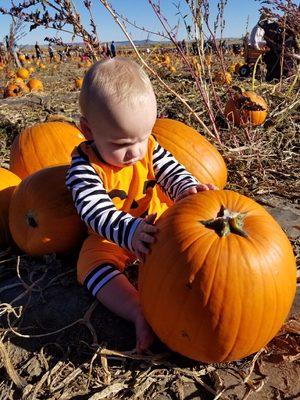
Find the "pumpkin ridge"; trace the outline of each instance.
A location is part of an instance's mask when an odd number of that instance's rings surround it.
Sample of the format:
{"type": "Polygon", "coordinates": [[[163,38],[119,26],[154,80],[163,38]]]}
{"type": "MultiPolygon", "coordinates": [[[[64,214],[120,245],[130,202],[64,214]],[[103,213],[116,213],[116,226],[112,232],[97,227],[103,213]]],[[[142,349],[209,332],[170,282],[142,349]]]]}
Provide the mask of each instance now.
{"type": "MultiPolygon", "coordinates": [[[[209,239],[211,240],[211,244],[210,245],[206,247],[206,254],[203,254],[202,252],[202,263],[198,268],[197,270],[193,271],[192,272],[192,281],[190,276],[189,283],[190,284],[192,284],[195,279],[196,279],[198,274],[202,272],[201,271],[203,267],[203,265],[206,261],[209,256],[209,254],[211,250],[214,245],[218,240],[218,238],[212,238],[210,235],[208,238],[209,241],[209,239]]],[[[201,235],[197,235],[196,239],[191,243],[190,242],[189,247],[196,243],[201,239],[202,240],[205,235],[209,235],[210,234],[207,232],[205,232],[201,235]]],[[[195,255],[195,252],[192,257],[192,259],[195,255]]]]}
{"type": "MultiPolygon", "coordinates": [[[[203,296],[203,302],[202,306],[204,314],[205,312],[210,315],[209,307],[209,303],[212,292],[213,284],[217,271],[218,261],[218,257],[214,255],[213,259],[215,258],[214,262],[213,275],[209,274],[209,281],[205,281],[208,282],[208,286],[205,286],[205,288],[201,288],[200,285],[201,278],[199,276],[199,283],[198,281],[199,289],[203,296]]],[[[199,328],[196,334],[194,342],[196,344],[193,346],[197,351],[197,343],[199,343],[202,338],[200,337],[201,333],[202,332],[199,328]]],[[[220,247],[218,244],[219,240],[217,237],[214,243],[216,248],[219,252],[219,257],[221,252],[220,247]]],[[[209,255],[208,254],[205,258],[206,263],[210,265],[210,261],[211,262],[209,255]]],[[[210,250],[213,254],[215,250],[212,245],[211,246],[210,250]]],[[[197,328],[202,321],[198,321],[197,328]]],[[[211,326],[211,330],[215,330],[213,326],[211,326]]],[[[195,280],[197,277],[196,275],[195,280]]],[[[200,269],[199,272],[200,274],[200,269]]]]}
{"type": "MultiPolygon", "coordinates": [[[[38,143],[35,141],[31,139],[30,141],[32,144],[33,149],[32,149],[34,153],[34,158],[38,163],[38,169],[42,169],[43,167],[43,165],[40,159],[39,154],[40,153],[38,149],[39,149],[39,145],[38,147],[39,141],[38,143]]],[[[48,149],[48,146],[47,147],[48,149]]]]}
{"type": "MultiPolygon", "coordinates": [[[[272,338],[274,334],[276,334],[280,327],[276,328],[276,333],[275,330],[276,325],[278,325],[277,320],[278,310],[282,316],[283,310],[278,309],[278,301],[277,299],[282,295],[278,290],[278,285],[277,281],[274,276],[273,269],[273,263],[267,263],[266,260],[266,255],[264,251],[263,252],[264,248],[262,248],[262,257],[264,262],[263,263],[268,266],[268,271],[272,272],[271,273],[273,285],[276,292],[276,294],[275,299],[276,303],[274,307],[273,319],[273,323],[269,325],[270,327],[269,332],[267,336],[267,341],[268,341],[272,338]]],[[[273,249],[276,253],[275,258],[277,259],[281,252],[277,252],[273,244],[273,249]]]]}
{"type": "MultiPolygon", "coordinates": [[[[269,265],[269,263],[266,264],[265,255],[263,249],[258,249],[258,242],[252,239],[249,245],[251,246],[250,251],[245,251],[245,255],[250,254],[255,250],[256,254],[256,257],[259,257],[260,261],[258,268],[260,273],[259,274],[261,278],[261,282],[263,289],[262,291],[264,294],[268,292],[265,289],[266,286],[264,276],[261,271],[263,270],[262,266],[269,265]]],[[[264,324],[263,316],[265,315],[265,309],[267,301],[259,299],[259,303],[262,304],[261,315],[261,320],[259,325],[257,319],[257,309],[255,314],[256,322],[255,326],[257,327],[256,331],[256,335],[253,339],[252,343],[248,346],[250,352],[252,353],[258,350],[256,345],[257,339],[261,334],[261,328],[264,324]]],[[[269,340],[267,338],[270,338],[270,334],[273,330],[273,326],[270,327],[268,335],[266,335],[266,344],[269,340]]],[[[273,320],[272,326],[275,320],[276,322],[277,307],[276,305],[276,312],[273,313],[273,320]]],[[[250,264],[248,258],[244,256],[243,257],[249,267],[250,264]]],[[[272,278],[273,283],[275,283],[273,273],[272,278]]],[[[241,243],[239,240],[239,246],[241,243]]],[[[277,292],[277,286],[276,288],[276,294],[277,292]]],[[[272,286],[275,287],[275,285],[272,286]]],[[[253,330],[252,333],[253,335],[253,330]]]]}
{"type": "MultiPolygon", "coordinates": [[[[180,313],[175,315],[174,316],[171,322],[169,319],[168,333],[164,337],[171,336],[174,329],[174,326],[180,324],[181,321],[184,321],[185,317],[184,313],[185,309],[184,305],[188,303],[191,299],[193,294],[192,295],[192,291],[187,291],[188,295],[186,295],[185,300],[182,304],[182,308],[180,313]]],[[[215,240],[208,246],[210,246],[207,250],[205,257],[203,257],[203,261],[201,265],[197,270],[194,275],[193,280],[192,282],[187,282],[188,285],[188,283],[193,284],[201,270],[205,261],[206,260],[211,249],[218,239],[219,238],[215,238],[215,240]]],[[[188,247],[192,246],[192,244],[195,244],[199,239],[200,238],[196,238],[192,243],[190,243],[188,247]]],[[[176,281],[177,277],[176,275],[175,275],[173,280],[176,281]]],[[[192,259],[194,258],[196,254],[192,255],[192,259]]],[[[192,330],[191,334],[194,335],[194,333],[192,330]]],[[[185,325],[181,323],[181,326],[185,325]]],[[[189,337],[188,333],[186,337],[189,337]]],[[[178,273],[179,275],[179,270],[178,273]]]]}
{"type": "MultiPolygon", "coordinates": [[[[213,276],[211,276],[210,281],[209,289],[208,290],[206,289],[208,293],[207,294],[207,298],[205,298],[204,303],[205,308],[208,305],[210,297],[211,297],[212,289],[215,276],[217,272],[217,267],[219,263],[219,258],[221,254],[221,247],[219,244],[219,238],[216,238],[216,239],[213,244],[216,248],[217,251],[218,249],[218,254],[217,256],[215,252],[214,255],[215,259],[216,257],[215,263],[215,267],[213,271],[213,276]]],[[[211,248],[212,251],[216,249],[213,249],[212,250],[213,245],[211,248]]],[[[207,254],[206,260],[209,256],[207,254]]]]}
{"type": "MultiPolygon", "coordinates": [[[[242,294],[240,289],[239,294],[239,296],[240,300],[243,305],[241,308],[240,306],[239,324],[237,325],[237,329],[236,333],[235,338],[232,343],[232,345],[228,350],[223,360],[228,360],[233,352],[239,338],[241,334],[241,331],[242,313],[246,311],[242,309],[244,308],[245,310],[245,303],[244,299],[247,295],[243,287],[242,294]]],[[[240,240],[240,238],[236,237],[235,236],[235,241],[241,252],[240,254],[244,254],[246,255],[249,253],[246,251],[242,252],[242,247],[246,247],[249,246],[249,243],[245,241],[240,240]]],[[[247,275],[252,272],[251,271],[251,266],[249,262],[248,257],[243,257],[243,260],[245,264],[248,268],[247,275]]],[[[252,350],[250,353],[248,349],[247,348],[247,352],[245,349],[244,354],[252,354],[252,350]]],[[[245,270],[246,269],[242,268],[240,269],[243,273],[244,276],[245,274],[245,270]]],[[[252,344],[248,346],[248,348],[253,348],[252,344]]],[[[238,288],[241,288],[240,284],[238,288]]],[[[259,329],[257,329],[257,332],[259,332],[259,329]]],[[[254,351],[257,351],[256,347],[254,351]]],[[[242,281],[245,282],[245,280],[242,281]]]]}
{"type": "MultiPolygon", "coordinates": [[[[267,262],[268,261],[266,257],[264,243],[262,243],[258,240],[258,236],[253,238],[253,233],[252,231],[250,236],[249,234],[249,246],[251,246],[250,250],[245,252],[245,254],[251,254],[255,249],[256,255],[260,260],[259,270],[262,277],[262,282],[265,280],[264,276],[262,272],[266,265],[268,268],[268,276],[272,276],[273,287],[275,290],[277,296],[280,295],[274,274],[269,272],[273,271],[272,267],[273,263],[267,262]],[[260,267],[263,266],[264,268],[260,267]]],[[[276,309],[273,315],[273,320],[272,324],[267,324],[270,328],[265,340],[266,344],[274,335],[274,330],[276,325],[278,310],[278,303],[277,298],[275,295],[276,302],[276,309]]],[[[263,319],[257,330],[257,335],[253,341],[253,344],[250,348],[252,352],[257,351],[257,347],[255,347],[255,343],[260,333],[261,327],[265,325],[263,319]]],[[[267,217],[262,223],[267,225],[268,223],[269,216],[264,208],[260,205],[261,217],[267,217]]],[[[273,226],[275,229],[275,226],[281,230],[281,228],[276,221],[271,221],[273,222],[273,226]]],[[[263,307],[265,308],[267,302],[263,300],[263,307]]],[[[262,309],[262,315],[265,315],[265,311],[262,309]]],[[[282,252],[275,252],[280,256],[282,252]]],[[[263,293],[268,293],[264,288],[263,293]]],[[[275,233],[273,230],[273,237],[275,233]]],[[[273,244],[273,251],[275,250],[273,244]]],[[[263,285],[265,289],[265,282],[263,285]]],[[[279,242],[277,240],[275,242],[279,242]]]]}
{"type": "MultiPolygon", "coordinates": [[[[222,280],[227,283],[228,279],[229,269],[231,268],[229,263],[230,259],[229,242],[227,239],[224,240],[221,239],[221,243],[223,240],[223,247],[220,246],[220,252],[227,255],[225,265],[230,267],[229,268],[225,268],[225,276],[222,280]],[[225,252],[224,247],[228,248],[225,252]]],[[[218,328],[224,323],[224,319],[223,314],[218,308],[218,319],[214,328],[214,330],[218,330],[218,328]]],[[[220,304],[224,304],[224,297],[225,299],[225,305],[226,303],[226,289],[228,290],[225,286],[222,292],[222,298],[223,299],[219,300],[220,304]]],[[[223,355],[221,361],[221,362],[227,357],[223,355]]],[[[217,284],[215,281],[214,286],[215,288],[217,284]]],[[[227,349],[227,345],[224,349],[225,352],[227,349]]],[[[219,291],[219,288],[214,289],[219,291]]],[[[228,338],[226,342],[228,345],[228,338]]],[[[232,329],[232,324],[231,327],[232,329]]]]}

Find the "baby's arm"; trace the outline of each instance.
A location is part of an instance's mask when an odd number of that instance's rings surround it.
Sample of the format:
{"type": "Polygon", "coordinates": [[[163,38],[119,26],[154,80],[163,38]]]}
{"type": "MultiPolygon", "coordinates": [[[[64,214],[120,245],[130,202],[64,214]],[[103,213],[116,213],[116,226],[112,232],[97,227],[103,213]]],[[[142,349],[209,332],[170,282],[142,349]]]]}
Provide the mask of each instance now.
{"type": "Polygon", "coordinates": [[[165,193],[169,196],[172,201],[177,201],[189,195],[201,191],[218,189],[213,185],[208,183],[208,184],[199,183],[197,179],[190,173],[186,170],[184,166],[177,161],[173,155],[157,143],[153,155],[153,166],[155,175],[158,183],[162,188],[165,193]]]}
{"type": "Polygon", "coordinates": [[[66,179],[66,185],[71,191],[74,203],[78,213],[82,220],[94,231],[106,239],[115,243],[119,246],[133,252],[139,257],[141,253],[146,252],[141,246],[145,243],[152,243],[152,236],[156,233],[157,228],[151,225],[152,222],[131,216],[130,214],[117,209],[105,189],[102,181],[92,166],[85,158],[75,155],[72,159],[71,165],[68,171],[66,179]]]}

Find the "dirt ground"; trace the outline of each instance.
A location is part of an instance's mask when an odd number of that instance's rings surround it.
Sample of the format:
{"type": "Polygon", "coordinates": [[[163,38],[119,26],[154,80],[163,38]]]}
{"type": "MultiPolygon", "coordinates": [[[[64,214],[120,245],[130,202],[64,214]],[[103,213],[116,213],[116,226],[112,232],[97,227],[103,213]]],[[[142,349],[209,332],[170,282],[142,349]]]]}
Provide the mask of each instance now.
{"type": "MultiPolygon", "coordinates": [[[[153,399],[157,400],[178,399],[190,400],[195,399],[239,399],[284,400],[300,399],[300,284],[288,319],[278,336],[262,351],[239,361],[227,364],[203,364],[192,361],[173,353],[157,340],[149,352],[141,357],[134,353],[135,338],[133,325],[117,317],[93,300],[84,288],[80,287],[76,280],[76,262],[78,249],[62,256],[49,255],[37,260],[10,249],[4,249],[0,254],[0,316],[1,320],[0,363],[0,400],[13,399],[50,399],[153,399]]],[[[13,136],[26,126],[39,121],[44,121],[52,115],[61,114],[68,118],[78,119],[78,91],[72,90],[74,70],[61,67],[60,73],[41,72],[45,87],[45,93],[38,95],[31,94],[23,98],[0,100],[0,164],[8,168],[9,148],[13,136]]],[[[300,218],[299,193],[295,185],[295,176],[284,167],[286,177],[271,191],[272,181],[266,178],[269,189],[251,180],[252,172],[246,175],[237,174],[232,168],[228,157],[229,187],[251,195],[267,209],[282,226],[294,246],[295,253],[299,258],[300,218]],[[282,187],[287,187],[286,194],[283,195],[282,187]]],[[[180,107],[169,94],[161,92],[158,98],[159,114],[191,123],[191,116],[187,113],[179,114],[180,107]]],[[[131,281],[136,282],[137,271],[133,265],[127,272],[131,281]]]]}

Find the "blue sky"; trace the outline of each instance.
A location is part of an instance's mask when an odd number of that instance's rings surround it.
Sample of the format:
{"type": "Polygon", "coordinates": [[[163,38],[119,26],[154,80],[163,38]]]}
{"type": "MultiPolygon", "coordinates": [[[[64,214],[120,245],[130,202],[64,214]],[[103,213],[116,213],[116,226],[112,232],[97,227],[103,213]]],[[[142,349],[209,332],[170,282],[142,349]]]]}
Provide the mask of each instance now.
{"type": "MultiPolygon", "coordinates": [[[[244,34],[248,16],[250,29],[256,24],[259,14],[260,3],[254,0],[229,0],[225,10],[225,17],[226,23],[224,33],[224,37],[240,37],[244,34]]],[[[129,20],[138,22],[137,24],[153,31],[162,31],[161,25],[148,2],[148,0],[111,0],[110,2],[115,9],[120,13],[126,16],[129,20]]],[[[98,0],[92,0],[95,19],[101,41],[109,41],[113,40],[117,41],[126,40],[125,36],[121,30],[116,24],[106,9],[102,6],[98,0]]],[[[24,26],[24,32],[28,33],[18,44],[31,44],[38,40],[40,44],[46,43],[42,40],[47,36],[57,36],[61,37],[66,41],[70,41],[71,36],[63,33],[57,33],[53,30],[49,29],[38,28],[29,33],[29,28],[28,24],[24,26]]],[[[173,3],[179,4],[179,0],[161,0],[162,11],[172,26],[176,25],[179,17],[176,14],[177,10],[173,3]]],[[[0,15],[0,41],[8,33],[11,20],[9,16],[0,15]]],[[[82,17],[83,24],[88,24],[88,16],[82,3],[82,0],[73,0],[82,17]]],[[[146,39],[148,34],[132,27],[128,27],[129,31],[134,39],[146,39]]],[[[210,0],[212,21],[216,16],[218,0],[210,0]]],[[[185,35],[185,29],[181,20],[178,36],[179,39],[183,39],[185,35]]],[[[0,6],[5,7],[11,2],[8,0],[0,0],[0,6]]],[[[183,13],[185,9],[185,0],[180,0],[183,13]]],[[[156,35],[150,35],[150,39],[157,40],[156,35]]],[[[20,0],[15,1],[16,5],[20,0]]]]}

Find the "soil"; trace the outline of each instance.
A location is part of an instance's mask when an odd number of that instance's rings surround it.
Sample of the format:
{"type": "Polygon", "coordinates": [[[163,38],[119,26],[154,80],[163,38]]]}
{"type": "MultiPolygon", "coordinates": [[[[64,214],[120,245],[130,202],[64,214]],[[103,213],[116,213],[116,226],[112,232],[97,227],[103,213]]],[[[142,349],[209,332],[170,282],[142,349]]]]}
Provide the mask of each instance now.
{"type": "MultiPolygon", "coordinates": [[[[300,399],[300,289],[299,285],[289,317],[281,332],[261,352],[234,363],[224,364],[200,364],[173,353],[157,340],[148,353],[141,356],[134,353],[135,338],[133,325],[115,316],[97,302],[76,281],[76,264],[78,249],[62,256],[53,254],[36,259],[10,249],[4,249],[0,256],[0,315],[1,319],[0,364],[0,399],[48,399],[153,399],[157,400],[174,399],[263,399],[300,399]]],[[[45,93],[38,95],[31,94],[23,98],[0,100],[1,133],[1,166],[9,167],[9,147],[14,135],[26,126],[36,122],[45,120],[54,114],[62,114],[67,118],[78,119],[78,91],[73,90],[72,76],[74,70],[62,66],[59,74],[53,69],[52,73],[40,72],[45,86],[45,93]]],[[[267,209],[281,225],[293,244],[297,258],[300,235],[300,208],[294,194],[282,196],[280,184],[276,194],[269,190],[256,191],[255,183],[250,188],[251,173],[240,178],[239,187],[242,192],[251,195],[267,209]]],[[[159,114],[171,117],[179,115],[188,124],[191,116],[179,114],[173,99],[162,93],[159,102],[159,114]]],[[[137,270],[132,265],[127,272],[132,282],[136,281],[137,270]]],[[[228,185],[233,188],[236,183],[234,175],[228,185]]]]}

